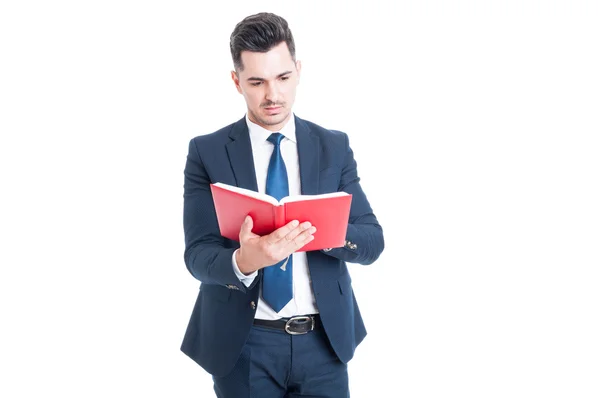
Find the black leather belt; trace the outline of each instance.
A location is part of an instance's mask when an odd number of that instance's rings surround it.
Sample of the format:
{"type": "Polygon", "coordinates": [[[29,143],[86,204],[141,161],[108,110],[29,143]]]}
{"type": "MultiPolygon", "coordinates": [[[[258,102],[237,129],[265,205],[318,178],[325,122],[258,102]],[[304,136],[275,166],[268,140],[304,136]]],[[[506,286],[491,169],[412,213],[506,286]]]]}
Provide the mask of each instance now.
{"type": "Polygon", "coordinates": [[[295,335],[305,334],[313,330],[321,328],[322,326],[319,314],[312,315],[296,316],[289,318],[284,318],[277,320],[270,320],[254,319],[254,325],[270,328],[287,332],[288,334],[295,335]]]}

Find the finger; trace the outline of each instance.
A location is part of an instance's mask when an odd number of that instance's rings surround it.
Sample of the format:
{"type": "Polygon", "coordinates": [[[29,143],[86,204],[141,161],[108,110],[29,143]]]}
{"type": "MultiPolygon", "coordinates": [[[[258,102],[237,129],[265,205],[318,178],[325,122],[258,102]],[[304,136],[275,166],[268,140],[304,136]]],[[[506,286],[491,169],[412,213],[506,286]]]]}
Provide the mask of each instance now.
{"type": "Polygon", "coordinates": [[[284,258],[295,252],[303,246],[314,239],[313,235],[316,231],[316,227],[312,226],[310,222],[305,222],[294,229],[282,239],[275,243],[275,248],[276,252],[281,254],[284,258]]]}
{"type": "Polygon", "coordinates": [[[292,252],[296,251],[310,242],[315,239],[314,233],[316,233],[316,227],[313,226],[307,230],[298,235],[290,244],[292,252]]]}
{"type": "Polygon", "coordinates": [[[310,225],[308,222],[308,227],[304,226],[304,228],[301,226],[296,229],[299,233],[295,233],[293,232],[289,234],[284,238],[285,244],[284,248],[286,251],[293,252],[297,250],[306,244],[314,239],[313,235],[316,231],[316,227],[310,225]],[[288,240],[288,237],[292,236],[293,234],[293,239],[288,240]]]}
{"type": "Polygon", "coordinates": [[[286,244],[288,244],[298,237],[300,234],[308,230],[312,227],[312,224],[307,221],[302,223],[297,227],[292,230],[280,240],[286,240],[286,244]]]}
{"type": "Polygon", "coordinates": [[[285,236],[298,227],[300,221],[296,220],[292,220],[287,224],[271,233],[268,237],[267,241],[271,244],[276,244],[281,240],[285,238],[285,236]]]}

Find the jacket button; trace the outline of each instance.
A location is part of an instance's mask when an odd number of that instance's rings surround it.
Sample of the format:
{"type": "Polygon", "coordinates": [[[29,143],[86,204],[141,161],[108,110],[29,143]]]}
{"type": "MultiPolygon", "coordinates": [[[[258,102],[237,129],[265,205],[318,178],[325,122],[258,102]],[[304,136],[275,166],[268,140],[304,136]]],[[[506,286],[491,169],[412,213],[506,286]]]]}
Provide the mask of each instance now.
{"type": "Polygon", "coordinates": [[[253,310],[256,309],[256,305],[254,301],[251,301],[250,305],[253,310]]]}

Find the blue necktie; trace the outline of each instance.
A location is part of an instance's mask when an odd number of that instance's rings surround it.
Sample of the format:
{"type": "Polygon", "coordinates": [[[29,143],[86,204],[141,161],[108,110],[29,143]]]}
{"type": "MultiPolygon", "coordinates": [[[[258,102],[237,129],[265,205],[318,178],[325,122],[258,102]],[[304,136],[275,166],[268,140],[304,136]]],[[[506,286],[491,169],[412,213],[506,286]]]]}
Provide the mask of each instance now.
{"type": "MultiPolygon", "coordinates": [[[[275,312],[279,312],[293,297],[292,273],[292,254],[289,257],[274,265],[263,268],[263,298],[271,307],[275,312]]],[[[274,148],[269,164],[266,185],[266,193],[274,197],[278,200],[290,194],[289,193],[288,179],[285,164],[280,151],[280,144],[284,137],[279,133],[274,133],[269,136],[268,141],[274,144],[274,148]]]]}

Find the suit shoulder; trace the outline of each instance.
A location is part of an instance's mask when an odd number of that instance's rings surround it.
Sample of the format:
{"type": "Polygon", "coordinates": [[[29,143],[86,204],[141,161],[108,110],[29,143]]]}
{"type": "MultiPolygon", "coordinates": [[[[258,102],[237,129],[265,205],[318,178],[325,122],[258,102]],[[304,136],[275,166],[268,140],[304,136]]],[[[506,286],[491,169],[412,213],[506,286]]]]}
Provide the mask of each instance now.
{"type": "Polygon", "coordinates": [[[229,135],[234,127],[239,121],[230,124],[216,131],[209,133],[196,136],[190,140],[198,144],[214,144],[222,142],[226,142],[229,141],[229,135]]]}
{"type": "Polygon", "coordinates": [[[345,137],[347,134],[339,130],[332,129],[326,128],[315,123],[304,119],[297,118],[297,123],[304,123],[311,131],[320,135],[329,136],[345,137]]]}
{"type": "Polygon", "coordinates": [[[336,146],[343,145],[343,146],[348,145],[348,136],[345,132],[338,130],[326,128],[321,126],[317,124],[297,117],[296,123],[304,124],[307,129],[318,136],[322,140],[326,143],[332,144],[336,146]]]}

